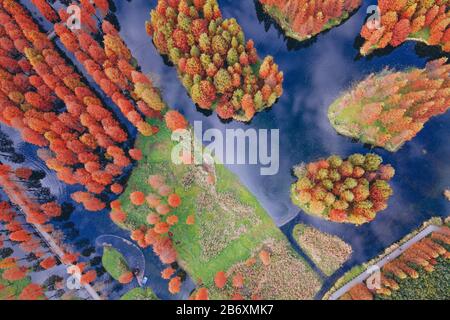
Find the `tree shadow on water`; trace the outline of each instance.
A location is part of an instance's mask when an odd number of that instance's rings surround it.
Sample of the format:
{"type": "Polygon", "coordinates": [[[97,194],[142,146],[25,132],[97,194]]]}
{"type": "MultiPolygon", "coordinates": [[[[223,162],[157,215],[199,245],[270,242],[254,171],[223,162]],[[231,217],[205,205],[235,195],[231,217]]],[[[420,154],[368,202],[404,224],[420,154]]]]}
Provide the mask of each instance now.
{"type": "Polygon", "coordinates": [[[427,45],[424,43],[418,42],[415,47],[415,51],[418,56],[422,58],[426,58],[429,60],[433,60],[438,59],[443,57],[449,59],[450,57],[450,53],[447,53],[442,50],[439,46],[433,46],[427,45]]]}

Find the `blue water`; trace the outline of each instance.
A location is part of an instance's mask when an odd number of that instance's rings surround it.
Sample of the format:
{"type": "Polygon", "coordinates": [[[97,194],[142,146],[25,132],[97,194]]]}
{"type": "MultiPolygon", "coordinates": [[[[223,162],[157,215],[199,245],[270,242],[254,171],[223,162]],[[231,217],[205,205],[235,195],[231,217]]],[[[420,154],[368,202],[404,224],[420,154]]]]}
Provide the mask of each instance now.
{"type": "MultiPolygon", "coordinates": [[[[218,0],[225,18],[235,17],[244,30],[246,37],[254,40],[260,56],[273,55],[280,68],[285,73],[284,94],[271,109],[257,115],[250,124],[234,123],[223,124],[216,115],[206,116],[197,110],[178,80],[176,70],[172,67],[165,65],[144,30],[144,22],[149,19],[149,11],[156,6],[156,0],[134,0],[129,1],[116,1],[116,15],[121,27],[121,34],[145,72],[152,74],[161,87],[165,101],[184,114],[191,123],[196,120],[202,121],[204,129],[216,128],[222,131],[228,128],[280,129],[280,172],[273,176],[261,176],[259,166],[245,165],[229,165],[228,167],[256,197],[292,242],[291,230],[297,222],[307,223],[323,231],[337,235],[353,246],[354,252],[350,260],[333,276],[325,280],[323,289],[318,298],[344,272],[353,266],[373,258],[383,251],[385,247],[397,241],[433,216],[449,216],[450,203],[442,196],[443,191],[450,186],[450,148],[448,141],[450,134],[450,113],[431,119],[413,141],[409,142],[398,152],[391,153],[379,148],[371,150],[360,144],[338,135],[331,126],[327,117],[328,106],[345,90],[371,73],[390,68],[401,70],[411,66],[424,67],[427,60],[434,56],[435,50],[424,50],[423,46],[408,42],[393,50],[365,58],[358,57],[358,47],[355,42],[366,17],[366,8],[377,1],[364,1],[362,7],[344,24],[316,37],[305,46],[285,39],[275,26],[271,25],[251,0],[244,1],[218,0]],[[301,162],[310,162],[333,153],[344,157],[356,152],[366,153],[370,151],[376,152],[395,167],[397,172],[392,182],[394,194],[390,200],[388,209],[378,214],[376,220],[360,227],[323,221],[305,214],[292,204],[289,198],[289,188],[294,179],[290,171],[293,166],[301,162]]],[[[80,236],[94,240],[98,235],[106,234],[127,235],[112,223],[106,213],[86,213],[78,208],[71,218],[80,230],[80,236]]],[[[146,259],[146,276],[150,277],[149,284],[161,298],[172,298],[166,291],[166,282],[160,279],[159,273],[162,266],[148,248],[144,252],[146,259]]],[[[185,297],[192,288],[192,284],[189,280],[183,292],[179,297],[185,297]]]]}

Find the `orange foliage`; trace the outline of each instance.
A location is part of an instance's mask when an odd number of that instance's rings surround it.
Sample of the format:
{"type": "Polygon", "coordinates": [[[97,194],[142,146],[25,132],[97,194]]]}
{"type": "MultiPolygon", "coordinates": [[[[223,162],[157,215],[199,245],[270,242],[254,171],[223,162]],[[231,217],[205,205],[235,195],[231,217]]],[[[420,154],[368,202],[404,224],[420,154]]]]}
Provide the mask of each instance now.
{"type": "Polygon", "coordinates": [[[217,288],[221,289],[226,286],[227,281],[227,277],[224,271],[219,271],[216,275],[214,279],[215,284],[217,287],[217,288]]]}
{"type": "Polygon", "coordinates": [[[27,273],[27,272],[26,268],[16,266],[5,270],[2,275],[3,279],[9,281],[16,281],[21,280],[26,277],[27,273]]]}
{"type": "Polygon", "coordinates": [[[182,114],[177,111],[173,110],[169,110],[165,115],[165,119],[166,125],[169,130],[174,131],[178,130],[185,129],[189,126],[187,121],[182,114]]]}
{"type": "Polygon", "coordinates": [[[175,269],[174,269],[170,267],[166,268],[161,272],[161,277],[166,280],[170,279],[173,274],[175,273],[175,269]]]}
{"type": "Polygon", "coordinates": [[[119,283],[123,284],[127,284],[129,283],[133,280],[134,276],[132,272],[127,272],[123,274],[118,278],[119,283]]]}
{"type": "Polygon", "coordinates": [[[195,223],[195,216],[193,215],[189,215],[186,220],[186,224],[189,225],[194,225],[195,223]]]}
{"type": "Polygon", "coordinates": [[[139,191],[136,191],[130,194],[130,200],[133,205],[140,206],[144,204],[145,202],[145,197],[144,193],[143,193],[139,191]]]}
{"type": "Polygon", "coordinates": [[[197,292],[195,298],[195,300],[209,300],[208,289],[206,288],[199,288],[197,292]]]}
{"type": "Polygon", "coordinates": [[[270,253],[265,250],[262,250],[259,254],[260,259],[265,266],[271,265],[270,264],[270,253]]]}
{"type": "Polygon", "coordinates": [[[43,289],[40,285],[31,283],[24,288],[19,296],[19,300],[33,300],[44,299],[45,297],[43,289]]]}
{"type": "Polygon", "coordinates": [[[176,194],[175,193],[170,195],[169,194],[168,200],[168,204],[173,208],[179,207],[181,205],[181,201],[180,197],[176,194]]]}
{"type": "Polygon", "coordinates": [[[95,270],[90,270],[82,275],[81,278],[80,282],[82,285],[89,284],[95,281],[97,277],[97,274],[95,270]]]}
{"type": "Polygon", "coordinates": [[[41,261],[40,264],[41,267],[47,270],[53,268],[56,264],[57,263],[55,258],[52,256],[49,257],[41,261]]]}

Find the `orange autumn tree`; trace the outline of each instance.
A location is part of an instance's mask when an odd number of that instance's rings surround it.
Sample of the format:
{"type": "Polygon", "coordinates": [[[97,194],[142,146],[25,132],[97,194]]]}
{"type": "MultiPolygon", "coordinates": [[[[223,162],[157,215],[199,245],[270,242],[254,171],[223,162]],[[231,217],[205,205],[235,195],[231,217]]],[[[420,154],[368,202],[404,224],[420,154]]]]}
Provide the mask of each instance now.
{"type": "Polygon", "coordinates": [[[46,270],[53,268],[57,263],[56,259],[52,256],[46,258],[40,262],[40,266],[46,270]]]}
{"type": "Polygon", "coordinates": [[[335,222],[348,223],[359,225],[373,221],[379,212],[387,208],[388,199],[392,196],[393,190],[389,183],[395,174],[394,168],[388,164],[382,164],[383,160],[379,155],[372,153],[364,155],[356,153],[345,158],[335,155],[306,164],[301,164],[293,168],[294,175],[299,179],[291,187],[291,199],[293,203],[310,215],[335,222]]]}
{"type": "Polygon", "coordinates": [[[23,267],[20,267],[16,266],[5,270],[2,275],[2,278],[7,281],[16,281],[21,280],[27,276],[27,269],[23,267]]]}
{"type": "Polygon", "coordinates": [[[139,191],[135,191],[130,194],[130,200],[133,205],[140,206],[144,204],[145,202],[145,196],[143,192],[139,191]]]}
{"type": "Polygon", "coordinates": [[[181,278],[177,276],[177,277],[172,278],[169,282],[169,292],[172,294],[176,294],[180,292],[181,286],[181,278]]]}
{"type": "Polygon", "coordinates": [[[195,300],[209,300],[209,293],[207,288],[201,287],[203,288],[198,289],[195,295],[195,300]]]}
{"type": "Polygon", "coordinates": [[[180,130],[185,129],[188,127],[188,123],[184,116],[182,114],[175,110],[170,110],[164,116],[167,128],[168,128],[172,131],[180,130]]]}
{"type": "Polygon", "coordinates": [[[85,273],[81,276],[80,283],[83,285],[89,284],[95,281],[97,277],[97,274],[95,270],[89,270],[89,271],[85,273]]]}
{"type": "Polygon", "coordinates": [[[225,272],[221,271],[219,271],[216,275],[214,279],[215,284],[217,288],[221,289],[224,288],[228,280],[226,275],[225,272]]]}
{"type": "Polygon", "coordinates": [[[173,275],[174,275],[176,270],[170,267],[168,267],[164,269],[161,273],[161,277],[166,280],[170,279],[172,276],[173,275]]]}
{"type": "MultiPolygon", "coordinates": [[[[153,116],[165,107],[158,92],[153,86],[150,79],[135,69],[131,53],[113,25],[105,19],[99,31],[92,17],[95,13],[94,6],[88,2],[82,8],[81,14],[87,22],[84,30],[70,30],[62,25],[67,21],[68,17],[63,7],[60,12],[61,22],[54,25],[55,30],[66,48],[74,54],[76,58],[84,67],[105,94],[111,98],[130,122],[145,136],[149,136],[156,132],[154,128],[146,122],[140,113],[146,116],[153,116]],[[98,42],[94,37],[103,31],[103,41],[98,42]],[[134,95],[129,96],[128,92],[134,91],[134,95]]],[[[107,131],[118,130],[118,127],[111,127],[107,131]]],[[[107,8],[103,3],[100,7],[107,8]]]]}

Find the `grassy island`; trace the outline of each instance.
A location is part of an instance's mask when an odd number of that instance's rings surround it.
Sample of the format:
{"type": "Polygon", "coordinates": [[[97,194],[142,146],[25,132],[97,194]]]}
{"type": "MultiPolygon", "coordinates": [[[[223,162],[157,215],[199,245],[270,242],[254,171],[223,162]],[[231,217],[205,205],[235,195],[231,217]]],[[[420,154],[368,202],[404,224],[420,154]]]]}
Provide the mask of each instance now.
{"type": "MultiPolygon", "coordinates": [[[[108,273],[116,280],[120,282],[131,282],[129,281],[124,281],[126,277],[130,277],[130,269],[125,258],[119,251],[114,248],[110,246],[105,246],[103,250],[102,262],[103,266],[108,273]]],[[[132,279],[132,273],[131,276],[132,279]]]]}
{"type": "Polygon", "coordinates": [[[350,223],[358,225],[372,221],[378,212],[387,208],[387,201],[393,192],[388,182],[395,174],[394,168],[389,165],[382,165],[382,158],[375,154],[355,154],[344,160],[336,155],[306,165],[302,164],[293,168],[293,172],[298,179],[291,187],[291,198],[293,202],[307,213],[330,221],[350,223]]]}
{"type": "Polygon", "coordinates": [[[174,164],[171,160],[172,147],[176,144],[171,139],[171,132],[159,119],[151,119],[152,124],[160,128],[158,134],[150,138],[139,136],[136,145],[144,154],[129,179],[126,189],[120,198],[121,208],[126,214],[126,219],[119,225],[133,231],[132,238],[137,239],[141,246],[151,243],[164,262],[169,264],[175,261],[201,286],[209,289],[209,298],[228,298],[237,293],[249,299],[254,294],[266,299],[312,299],[322,283],[307,263],[290,247],[288,241],[256,199],[239,181],[237,177],[231,173],[222,165],[212,165],[174,164]],[[147,196],[147,204],[136,202],[135,195],[137,190],[147,196]],[[215,283],[215,278],[220,271],[228,281],[218,287],[215,283]],[[156,196],[155,187],[159,187],[159,194],[175,194],[180,198],[176,201],[171,197],[156,196]],[[171,243],[175,251],[165,250],[159,247],[161,242],[171,243]],[[164,220],[172,223],[169,233],[159,230],[165,225],[164,220]],[[154,231],[165,234],[156,237],[154,231]],[[235,276],[234,285],[229,283],[235,276]],[[258,273],[261,277],[253,277],[258,273]],[[158,204],[155,209],[155,199],[158,204]]]}
{"type": "Polygon", "coordinates": [[[312,1],[290,0],[259,0],[262,5],[265,12],[272,17],[285,32],[286,36],[294,39],[298,41],[303,41],[311,38],[322,32],[330,29],[341,24],[350,17],[351,13],[361,6],[361,0],[353,0],[345,1],[342,7],[338,7],[333,6],[333,2],[324,2],[320,3],[312,1]]]}
{"type": "Polygon", "coordinates": [[[233,119],[241,121],[250,121],[255,113],[272,106],[282,94],[283,73],[279,71],[271,56],[268,56],[261,61],[258,57],[256,49],[252,40],[246,41],[243,31],[235,19],[223,19],[218,4],[216,0],[194,1],[181,0],[177,1],[159,0],[156,9],[151,12],[151,21],[147,23],[147,31],[153,38],[153,42],[159,53],[167,57],[176,67],[181,81],[194,102],[202,109],[213,110],[223,119],[233,119]]]}
{"type": "Polygon", "coordinates": [[[329,108],[328,116],[332,125],[338,133],[357,139],[364,143],[382,147],[392,152],[397,151],[406,142],[416,136],[430,118],[446,112],[450,106],[450,79],[448,75],[450,71],[450,66],[446,64],[447,59],[443,58],[428,63],[424,69],[413,68],[402,72],[397,72],[386,70],[378,74],[372,74],[336,100],[329,108]]]}
{"type": "Polygon", "coordinates": [[[345,261],[349,258],[352,253],[352,247],[338,237],[320,231],[312,227],[303,224],[299,224],[294,227],[293,234],[294,238],[302,249],[327,276],[331,276],[334,272],[340,268],[345,261]]]}

